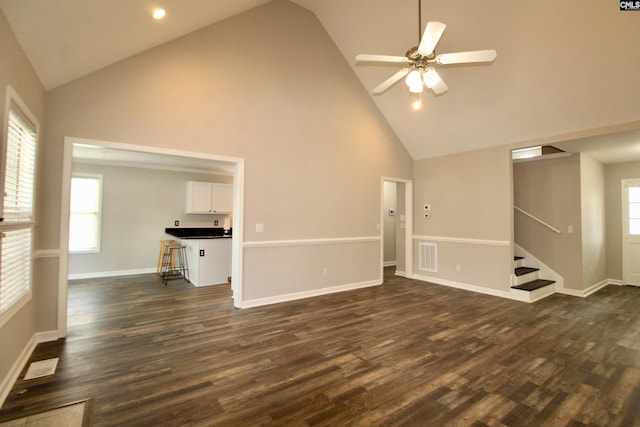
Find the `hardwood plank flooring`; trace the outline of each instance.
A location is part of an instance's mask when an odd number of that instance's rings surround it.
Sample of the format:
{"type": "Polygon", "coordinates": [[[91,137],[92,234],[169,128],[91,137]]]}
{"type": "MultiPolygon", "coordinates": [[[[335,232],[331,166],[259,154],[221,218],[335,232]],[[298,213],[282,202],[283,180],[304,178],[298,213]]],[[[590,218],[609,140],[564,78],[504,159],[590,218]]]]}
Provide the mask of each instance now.
{"type": "Polygon", "coordinates": [[[0,422],[83,399],[94,398],[94,426],[251,426],[290,425],[294,426],[379,425],[458,426],[640,426],[640,288],[609,286],[586,299],[554,295],[532,305],[396,277],[385,270],[385,285],[252,309],[233,309],[229,285],[195,288],[182,281],[172,281],[165,287],[156,275],[74,281],[69,286],[69,331],[67,339],[38,345],[30,361],[59,357],[58,371],[52,376],[26,381],[20,377],[0,411],[0,422]]]}

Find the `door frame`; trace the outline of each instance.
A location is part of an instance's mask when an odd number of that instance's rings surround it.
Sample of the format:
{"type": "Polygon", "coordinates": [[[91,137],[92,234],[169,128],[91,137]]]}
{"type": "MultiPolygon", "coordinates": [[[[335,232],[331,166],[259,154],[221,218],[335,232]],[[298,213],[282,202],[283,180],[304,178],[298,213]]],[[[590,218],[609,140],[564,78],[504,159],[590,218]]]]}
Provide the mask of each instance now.
{"type": "Polygon", "coordinates": [[[384,204],[384,181],[404,184],[405,190],[405,231],[404,235],[405,239],[405,258],[404,273],[403,277],[409,278],[413,277],[413,187],[413,181],[401,178],[387,177],[383,176],[381,180],[380,213],[380,272],[381,284],[384,280],[384,217],[385,213],[384,204]]]}
{"type": "Polygon", "coordinates": [[[622,208],[622,261],[623,265],[622,272],[622,281],[624,285],[629,285],[630,266],[629,259],[630,253],[628,245],[629,233],[629,209],[628,190],[629,186],[640,186],[640,178],[634,178],[630,179],[621,179],[621,191],[622,195],[621,199],[622,203],[621,210],[622,208]]]}
{"type": "Polygon", "coordinates": [[[65,137],[64,142],[62,173],[60,224],[59,248],[57,330],[58,338],[64,338],[67,333],[68,277],[69,259],[69,252],[68,248],[69,236],[70,193],[73,158],[73,144],[82,144],[143,153],[160,154],[185,158],[201,159],[226,162],[233,165],[233,210],[232,214],[233,228],[232,251],[232,282],[231,286],[234,306],[240,309],[243,298],[243,253],[242,249],[244,216],[244,188],[245,170],[244,159],[203,153],[130,144],[72,137],[65,137]]]}

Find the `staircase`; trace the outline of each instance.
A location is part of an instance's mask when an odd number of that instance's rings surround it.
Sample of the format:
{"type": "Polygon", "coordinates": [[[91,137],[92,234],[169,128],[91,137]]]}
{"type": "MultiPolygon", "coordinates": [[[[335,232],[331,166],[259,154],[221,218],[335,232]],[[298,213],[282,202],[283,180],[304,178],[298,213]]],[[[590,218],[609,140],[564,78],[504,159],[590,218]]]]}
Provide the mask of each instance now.
{"type": "Polygon", "coordinates": [[[517,296],[517,299],[528,302],[533,302],[549,296],[555,292],[554,285],[555,281],[551,280],[542,279],[538,277],[539,269],[530,267],[524,266],[524,257],[518,256],[514,256],[514,275],[512,278],[511,292],[517,296]]]}

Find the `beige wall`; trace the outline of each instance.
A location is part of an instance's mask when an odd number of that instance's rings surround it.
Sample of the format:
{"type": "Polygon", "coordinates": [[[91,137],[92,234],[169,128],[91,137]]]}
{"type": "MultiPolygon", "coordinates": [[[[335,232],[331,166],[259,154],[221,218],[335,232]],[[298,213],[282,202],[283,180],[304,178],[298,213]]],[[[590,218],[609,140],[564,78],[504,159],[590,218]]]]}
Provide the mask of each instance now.
{"type": "Polygon", "coordinates": [[[583,281],[584,290],[607,280],[606,232],[605,227],[606,222],[605,201],[605,169],[603,164],[586,154],[580,154],[581,213],[582,225],[582,247],[583,281]]]}
{"type": "Polygon", "coordinates": [[[605,167],[606,219],[606,238],[607,258],[608,278],[616,280],[623,280],[622,232],[622,193],[621,180],[628,179],[640,178],[640,162],[624,162],[626,163],[607,164],[605,167]]]}
{"type": "MultiPolygon", "coordinates": [[[[285,1],[275,1],[139,55],[49,92],[47,101],[45,137],[48,143],[44,204],[48,215],[38,242],[42,248],[57,248],[59,239],[60,183],[63,138],[71,136],[245,158],[244,242],[332,239],[380,236],[381,176],[392,176],[411,179],[413,162],[312,12],[285,1]],[[256,232],[255,224],[264,224],[264,233],[256,232]],[[301,57],[301,51],[314,53],[301,57]]],[[[303,277],[312,269],[318,286],[329,288],[348,284],[352,277],[341,273],[344,261],[362,269],[361,277],[379,277],[380,253],[367,252],[369,259],[362,263],[356,245],[346,254],[341,250],[341,258],[322,262],[310,252],[306,265],[294,263],[286,251],[263,247],[246,249],[244,292],[251,299],[308,290],[303,277]],[[331,273],[321,276],[324,266],[331,273]]],[[[326,243],[311,246],[319,251],[332,246],[326,243]]]]}
{"type": "MultiPolygon", "coordinates": [[[[47,269],[50,263],[50,259],[37,257],[34,268],[33,296],[30,302],[25,306],[5,324],[0,327],[0,387],[6,380],[11,368],[35,333],[39,331],[56,329],[52,327],[35,315],[41,311],[44,302],[42,298],[48,288],[57,286],[54,280],[41,272],[47,269]]],[[[19,45],[4,15],[0,9],[0,67],[0,118],[5,121],[6,91],[7,85],[11,85],[35,117],[42,123],[44,103],[44,90],[36,74],[19,45]]],[[[41,154],[42,145],[47,143],[41,139],[39,143],[39,166],[46,160],[41,154]]],[[[39,182],[36,191],[42,195],[42,176],[39,176],[39,182]]]]}
{"type": "Polygon", "coordinates": [[[346,288],[350,287],[354,288],[379,283],[380,257],[380,242],[368,242],[364,241],[314,245],[305,244],[259,247],[249,247],[245,249],[244,277],[246,283],[258,284],[254,286],[245,286],[244,299],[248,305],[256,305],[324,293],[323,289],[328,291],[342,287],[346,288]],[[295,274],[295,287],[291,287],[291,281],[295,274]]]}
{"type": "Polygon", "coordinates": [[[449,281],[508,292],[512,257],[511,239],[512,229],[511,162],[509,149],[499,147],[417,161],[414,170],[414,235],[427,237],[422,240],[435,240],[438,245],[438,273],[419,271],[417,238],[413,243],[414,253],[413,274],[424,275],[444,281],[449,281]],[[431,219],[425,219],[423,208],[425,203],[431,203],[431,219]]]}
{"type": "Polygon", "coordinates": [[[518,163],[513,164],[514,204],[563,232],[559,235],[520,213],[514,214],[514,242],[521,246],[563,277],[565,287],[576,290],[583,290],[582,263],[582,240],[580,170],[580,155],[518,163]],[[573,233],[568,232],[570,225],[573,229],[573,233]]]}

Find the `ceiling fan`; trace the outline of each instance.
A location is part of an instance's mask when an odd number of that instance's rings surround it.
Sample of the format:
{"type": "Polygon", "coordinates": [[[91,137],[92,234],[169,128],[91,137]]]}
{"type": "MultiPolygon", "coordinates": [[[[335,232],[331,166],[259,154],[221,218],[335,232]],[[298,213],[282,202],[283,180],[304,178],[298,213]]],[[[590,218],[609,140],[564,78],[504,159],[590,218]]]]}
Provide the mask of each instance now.
{"type": "MultiPolygon", "coordinates": [[[[497,55],[496,50],[483,50],[440,54],[436,56],[435,49],[446,27],[443,23],[435,21],[428,22],[422,35],[421,14],[421,0],[418,0],[419,27],[418,31],[419,45],[408,50],[404,56],[360,54],[356,56],[356,62],[391,63],[406,64],[406,67],[400,70],[371,91],[375,96],[384,92],[400,80],[406,76],[405,81],[411,93],[422,94],[424,85],[438,95],[446,92],[448,88],[435,69],[434,65],[442,65],[493,62],[497,55]]],[[[414,102],[414,108],[420,108],[420,100],[414,102]]]]}

